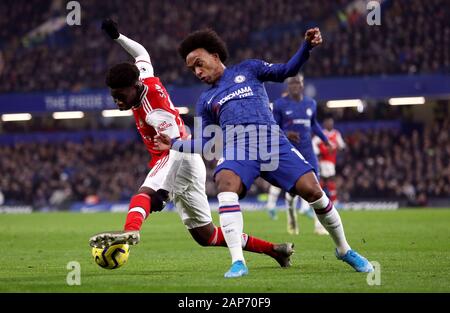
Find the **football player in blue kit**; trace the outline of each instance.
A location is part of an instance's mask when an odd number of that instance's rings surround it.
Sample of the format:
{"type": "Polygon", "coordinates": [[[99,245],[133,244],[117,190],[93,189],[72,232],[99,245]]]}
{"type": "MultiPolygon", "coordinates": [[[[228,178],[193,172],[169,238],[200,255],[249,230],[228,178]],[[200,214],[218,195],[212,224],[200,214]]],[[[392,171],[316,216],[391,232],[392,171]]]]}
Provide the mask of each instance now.
{"type": "MultiPolygon", "coordinates": [[[[326,136],[317,120],[317,104],[315,100],[304,95],[304,78],[301,73],[286,79],[287,89],[287,95],[275,100],[273,104],[273,113],[275,120],[284,132],[291,143],[303,156],[308,163],[312,166],[318,178],[319,176],[319,167],[317,157],[314,151],[312,143],[312,134],[317,135],[328,147],[330,145],[326,136]]],[[[288,209],[287,214],[287,229],[289,234],[299,234],[299,228],[297,218],[297,203],[300,197],[294,196],[286,192],[286,201],[288,209]]],[[[314,218],[315,225],[314,232],[320,235],[328,233],[304,199],[300,198],[301,204],[301,211],[314,218]]],[[[276,217],[276,201],[282,189],[275,186],[270,186],[269,195],[267,207],[272,218],[276,217]]]]}
{"type": "Polygon", "coordinates": [[[215,32],[209,29],[193,32],[182,41],[179,47],[179,53],[195,76],[211,87],[201,94],[196,107],[197,113],[202,119],[202,134],[200,138],[189,140],[173,139],[163,134],[155,135],[155,147],[161,150],[173,149],[177,151],[189,153],[202,153],[211,141],[212,130],[220,126],[223,140],[223,157],[219,160],[214,177],[218,190],[219,212],[219,220],[232,260],[232,265],[225,274],[225,278],[240,277],[248,274],[241,243],[243,228],[243,217],[239,203],[239,199],[244,197],[256,178],[260,176],[269,182],[305,199],[315,211],[320,221],[328,231],[336,246],[335,251],[337,258],[347,263],[360,272],[372,272],[373,267],[368,260],[352,250],[347,242],[341,220],[338,212],[321,188],[312,166],[306,162],[304,158],[280,130],[269,107],[269,100],[264,85],[265,81],[282,82],[287,78],[295,76],[308,59],[313,48],[323,42],[319,28],[306,30],[304,43],[289,61],[283,64],[271,64],[261,60],[251,59],[229,67],[224,65],[228,55],[225,43],[215,32]]]}

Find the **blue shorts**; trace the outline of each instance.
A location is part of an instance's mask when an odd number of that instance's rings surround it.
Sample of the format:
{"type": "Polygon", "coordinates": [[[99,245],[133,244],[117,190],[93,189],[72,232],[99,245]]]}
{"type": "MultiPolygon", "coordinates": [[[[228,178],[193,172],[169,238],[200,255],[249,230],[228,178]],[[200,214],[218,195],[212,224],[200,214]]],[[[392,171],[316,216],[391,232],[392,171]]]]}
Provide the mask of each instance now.
{"type": "Polygon", "coordinates": [[[314,151],[307,149],[298,149],[305,159],[313,168],[317,177],[319,177],[320,172],[319,168],[318,161],[316,154],[315,155],[314,151]]]}
{"type": "MultiPolygon", "coordinates": [[[[249,190],[255,179],[260,176],[270,183],[281,188],[286,191],[290,191],[295,185],[298,179],[306,173],[315,170],[305,159],[300,153],[287,139],[284,135],[281,135],[277,149],[267,152],[263,152],[259,153],[256,159],[249,158],[241,159],[234,157],[228,158],[224,149],[224,157],[219,161],[215,171],[215,175],[220,171],[224,169],[230,170],[240,177],[246,189],[244,193],[249,190]]],[[[247,153],[256,147],[251,148],[247,145],[244,149],[247,153]]]]}

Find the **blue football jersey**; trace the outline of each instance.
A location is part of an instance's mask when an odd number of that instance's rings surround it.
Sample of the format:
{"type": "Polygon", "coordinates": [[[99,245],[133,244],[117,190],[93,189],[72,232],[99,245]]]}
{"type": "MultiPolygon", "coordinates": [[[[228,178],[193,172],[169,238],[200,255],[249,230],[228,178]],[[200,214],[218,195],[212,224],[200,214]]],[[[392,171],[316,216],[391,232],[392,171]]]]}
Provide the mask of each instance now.
{"type": "Polygon", "coordinates": [[[314,99],[305,96],[301,101],[297,101],[289,97],[283,97],[274,101],[273,114],[276,121],[284,132],[293,131],[299,134],[300,139],[300,143],[291,142],[300,152],[307,150],[312,150],[312,134],[319,136],[323,141],[327,140],[323,131],[316,118],[317,105],[314,99]]]}
{"type": "Polygon", "coordinates": [[[273,110],[273,114],[276,121],[285,133],[289,131],[298,133],[300,139],[299,142],[290,141],[291,143],[303,156],[311,165],[315,170],[318,175],[319,172],[317,156],[315,155],[312,143],[312,134],[315,134],[320,137],[323,141],[328,141],[321,127],[316,118],[316,112],[317,106],[316,101],[311,98],[305,96],[301,101],[297,101],[289,97],[283,97],[274,101],[273,110]]]}
{"type": "Polygon", "coordinates": [[[201,116],[203,120],[203,127],[212,124],[218,125],[223,128],[227,125],[243,125],[247,124],[266,125],[272,125],[276,124],[269,106],[269,99],[264,86],[265,81],[283,82],[287,77],[295,75],[303,64],[309,57],[309,52],[311,47],[306,41],[297,53],[292,59],[292,63],[280,64],[271,64],[261,60],[251,59],[225,69],[223,74],[219,81],[212,86],[201,95],[196,106],[197,115],[201,116]]]}

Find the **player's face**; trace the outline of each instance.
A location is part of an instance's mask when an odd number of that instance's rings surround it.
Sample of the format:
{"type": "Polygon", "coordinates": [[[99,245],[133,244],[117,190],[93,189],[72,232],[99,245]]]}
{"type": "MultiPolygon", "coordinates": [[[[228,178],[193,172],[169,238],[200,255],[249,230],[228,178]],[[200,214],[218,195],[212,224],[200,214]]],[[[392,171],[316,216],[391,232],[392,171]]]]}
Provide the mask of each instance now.
{"type": "Polygon", "coordinates": [[[111,89],[111,97],[112,95],[114,101],[120,110],[128,110],[132,108],[136,103],[137,94],[137,90],[136,86],[130,86],[132,87],[119,88],[111,89]]]}
{"type": "Polygon", "coordinates": [[[324,127],[328,130],[332,130],[334,126],[334,122],[333,119],[329,118],[325,120],[324,123],[324,127]]]}
{"type": "Polygon", "coordinates": [[[296,77],[291,77],[287,79],[288,92],[291,97],[296,97],[300,96],[303,92],[304,88],[304,83],[303,76],[294,76],[296,77]]]}
{"type": "Polygon", "coordinates": [[[189,53],[186,58],[186,65],[195,75],[198,78],[203,82],[209,84],[213,84],[220,78],[223,73],[223,66],[218,55],[209,53],[209,52],[202,48],[199,48],[189,53]]]}

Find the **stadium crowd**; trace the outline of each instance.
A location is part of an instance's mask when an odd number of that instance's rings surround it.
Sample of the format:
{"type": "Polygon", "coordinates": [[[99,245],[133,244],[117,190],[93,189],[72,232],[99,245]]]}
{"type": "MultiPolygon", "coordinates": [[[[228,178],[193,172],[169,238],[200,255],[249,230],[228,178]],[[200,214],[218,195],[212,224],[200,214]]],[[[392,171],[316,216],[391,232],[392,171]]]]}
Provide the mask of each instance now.
{"type": "MultiPolygon", "coordinates": [[[[82,144],[73,142],[17,144],[12,146],[0,145],[0,189],[6,204],[26,204],[33,205],[37,208],[49,206],[63,207],[74,201],[81,201],[93,203],[100,201],[128,201],[143,181],[148,171],[147,167],[148,155],[143,144],[137,141],[121,142],[112,140],[106,141],[85,140],[82,144]]],[[[441,131],[450,128],[450,119],[447,117],[421,129],[414,129],[409,132],[380,130],[359,131],[347,134],[345,138],[347,149],[339,153],[336,178],[339,200],[344,201],[376,199],[383,193],[383,199],[404,200],[410,205],[426,205],[428,198],[437,198],[450,197],[450,136],[448,131],[441,131]]],[[[213,178],[214,161],[208,161],[207,166],[207,193],[211,198],[217,194],[213,178]]],[[[251,197],[267,191],[268,183],[259,178],[248,193],[251,197]]]]}
{"type": "Polygon", "coordinates": [[[450,132],[450,118],[435,122],[429,126],[425,126],[423,130],[416,129],[409,133],[396,132],[385,130],[366,132],[356,132],[345,137],[347,149],[341,152],[337,166],[337,187],[340,199],[344,201],[354,200],[358,198],[369,199],[377,199],[381,193],[384,199],[395,199],[402,198],[407,199],[409,205],[425,205],[428,198],[450,197],[450,132]]]}
{"type": "Polygon", "coordinates": [[[365,12],[357,9],[360,0],[311,0],[307,1],[285,0],[282,6],[268,0],[244,1],[207,1],[203,0],[139,1],[81,1],[81,26],[67,26],[64,21],[68,12],[63,0],[6,0],[0,2],[0,12],[7,12],[0,21],[0,92],[24,92],[46,90],[67,90],[76,91],[95,88],[104,88],[104,75],[108,66],[130,58],[119,47],[108,41],[99,29],[101,20],[105,17],[112,17],[120,23],[122,32],[143,44],[150,51],[156,72],[165,83],[186,85],[197,82],[184,66],[176,51],[178,43],[191,31],[206,27],[212,27],[222,36],[229,46],[231,57],[231,64],[247,58],[261,58],[273,62],[287,61],[297,49],[302,39],[302,32],[308,27],[320,25],[324,38],[324,45],[314,53],[316,62],[310,62],[305,68],[307,77],[318,77],[399,73],[408,74],[450,71],[450,41],[449,11],[440,9],[446,6],[445,0],[413,0],[383,1],[382,26],[367,26],[365,12]],[[31,32],[44,23],[48,23],[39,32],[31,32]]]}

